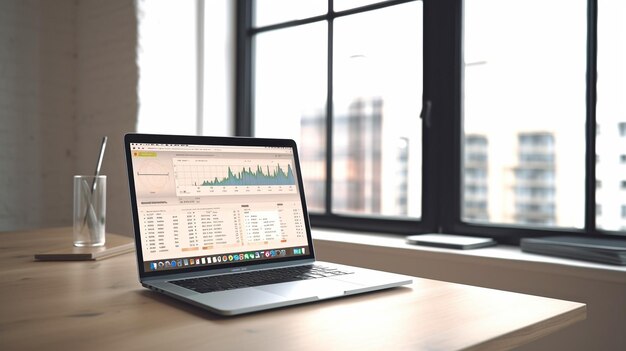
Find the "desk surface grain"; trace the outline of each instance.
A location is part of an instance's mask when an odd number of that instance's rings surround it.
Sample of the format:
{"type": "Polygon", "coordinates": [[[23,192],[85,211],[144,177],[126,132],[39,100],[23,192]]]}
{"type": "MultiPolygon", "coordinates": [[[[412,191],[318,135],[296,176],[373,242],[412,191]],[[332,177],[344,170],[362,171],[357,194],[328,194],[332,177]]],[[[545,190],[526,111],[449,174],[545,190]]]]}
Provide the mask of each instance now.
{"type": "Polygon", "coordinates": [[[394,349],[431,350],[504,350],[527,343],[586,318],[586,305],[578,303],[417,278],[412,285],[379,292],[228,318],[215,315],[142,288],[139,284],[134,254],[130,253],[100,261],[68,262],[34,262],[33,253],[59,247],[71,233],[68,227],[28,231],[0,233],[0,350],[35,349],[143,350],[248,349],[306,350],[335,349],[382,350],[394,349]]]}

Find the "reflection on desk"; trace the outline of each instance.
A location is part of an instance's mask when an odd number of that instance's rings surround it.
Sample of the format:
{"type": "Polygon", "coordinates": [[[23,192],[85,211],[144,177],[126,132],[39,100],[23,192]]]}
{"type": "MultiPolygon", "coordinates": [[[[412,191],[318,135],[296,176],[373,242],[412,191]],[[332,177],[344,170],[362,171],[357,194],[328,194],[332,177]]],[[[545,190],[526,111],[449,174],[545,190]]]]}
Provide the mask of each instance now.
{"type": "Polygon", "coordinates": [[[221,317],[144,289],[139,285],[134,254],[125,254],[102,261],[68,262],[33,262],[33,253],[58,247],[64,240],[68,227],[24,232],[0,232],[0,286],[1,311],[0,316],[0,350],[32,349],[85,349],[96,350],[169,349],[173,350],[210,349],[288,349],[307,350],[336,349],[381,350],[399,349],[458,350],[463,349],[504,350],[530,342],[586,318],[585,304],[417,278],[411,286],[374,293],[230,318],[221,317]]]}

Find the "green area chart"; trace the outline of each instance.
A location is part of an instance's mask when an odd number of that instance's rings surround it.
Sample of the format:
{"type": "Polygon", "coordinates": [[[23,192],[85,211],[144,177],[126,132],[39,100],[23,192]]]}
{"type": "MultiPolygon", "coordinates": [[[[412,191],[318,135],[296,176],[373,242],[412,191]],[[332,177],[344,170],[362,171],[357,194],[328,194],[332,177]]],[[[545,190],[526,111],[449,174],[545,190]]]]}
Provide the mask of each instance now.
{"type": "Polygon", "coordinates": [[[255,170],[250,167],[234,171],[228,166],[228,176],[221,179],[215,178],[212,180],[205,180],[200,184],[193,184],[197,186],[264,186],[287,185],[295,185],[295,180],[293,171],[290,165],[287,165],[287,170],[286,172],[278,165],[271,168],[268,166],[265,167],[257,166],[255,170]]]}

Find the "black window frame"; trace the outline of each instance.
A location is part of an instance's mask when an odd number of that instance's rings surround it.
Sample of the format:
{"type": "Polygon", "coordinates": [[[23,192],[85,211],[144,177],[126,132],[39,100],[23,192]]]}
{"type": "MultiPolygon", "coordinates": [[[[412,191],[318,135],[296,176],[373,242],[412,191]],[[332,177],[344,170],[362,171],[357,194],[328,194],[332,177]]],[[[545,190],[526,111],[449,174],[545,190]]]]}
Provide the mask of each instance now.
{"type": "MultiPolygon", "coordinates": [[[[626,232],[600,230],[596,225],[596,140],[597,22],[598,0],[587,0],[586,126],[585,183],[585,214],[584,227],[580,229],[559,227],[536,227],[490,223],[471,223],[462,221],[462,210],[463,120],[463,0],[421,0],[423,4],[423,91],[421,120],[423,133],[422,182],[422,214],[420,219],[401,219],[379,216],[350,216],[331,212],[332,176],[332,152],[333,112],[330,103],[326,107],[326,126],[327,130],[326,147],[326,213],[311,213],[312,226],[347,230],[407,234],[434,232],[493,237],[500,243],[518,244],[520,238],[550,235],[591,235],[614,238],[626,232]]],[[[289,21],[257,28],[253,27],[253,0],[237,0],[236,39],[236,63],[235,134],[241,136],[253,136],[253,131],[254,77],[253,36],[259,33],[321,21],[328,21],[328,102],[332,99],[333,20],[340,17],[406,3],[415,0],[388,0],[365,6],[338,12],[333,11],[333,0],[328,0],[328,13],[301,20],[289,21]]]]}

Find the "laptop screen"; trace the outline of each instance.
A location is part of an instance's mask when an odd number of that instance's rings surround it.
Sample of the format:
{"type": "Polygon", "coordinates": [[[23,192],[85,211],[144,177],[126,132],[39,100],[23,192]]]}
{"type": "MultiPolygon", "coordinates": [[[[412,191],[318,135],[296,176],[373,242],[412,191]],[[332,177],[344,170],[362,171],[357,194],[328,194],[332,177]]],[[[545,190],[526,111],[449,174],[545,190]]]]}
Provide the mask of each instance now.
{"type": "MultiPolygon", "coordinates": [[[[228,144],[176,144],[145,142],[127,142],[127,154],[130,158],[129,171],[131,178],[131,197],[134,202],[135,229],[138,233],[141,247],[140,262],[145,273],[156,272],[170,273],[205,269],[209,267],[227,267],[312,257],[312,248],[309,244],[308,221],[303,199],[295,146],[233,145],[234,138],[223,138],[229,140],[228,144]]],[[[206,138],[215,142],[221,138],[206,138]]]]}

